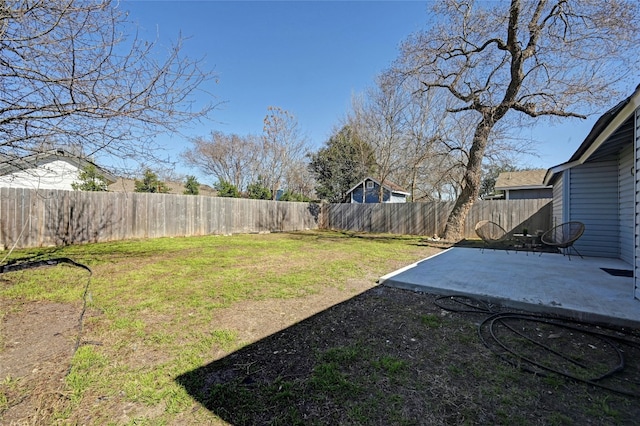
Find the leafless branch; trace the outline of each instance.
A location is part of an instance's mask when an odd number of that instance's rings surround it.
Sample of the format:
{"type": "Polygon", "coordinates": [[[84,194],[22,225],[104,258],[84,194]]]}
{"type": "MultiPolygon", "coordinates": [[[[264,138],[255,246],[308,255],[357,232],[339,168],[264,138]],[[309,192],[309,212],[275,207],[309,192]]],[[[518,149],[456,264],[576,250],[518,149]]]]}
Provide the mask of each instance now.
{"type": "MultiPolygon", "coordinates": [[[[450,217],[450,237],[454,238],[460,233],[466,212],[478,195],[482,161],[495,138],[494,128],[503,121],[517,120],[518,113],[528,117],[571,117],[584,118],[596,108],[606,106],[617,92],[625,78],[637,79],[639,66],[639,11],[635,2],[624,0],[601,1],[595,0],[511,0],[507,2],[476,2],[472,0],[449,0],[435,5],[434,10],[438,23],[427,30],[411,36],[404,44],[394,71],[405,80],[416,79],[424,92],[442,92],[451,99],[446,108],[449,113],[460,116],[475,115],[475,132],[469,150],[462,190],[450,217]]],[[[638,81],[631,81],[632,88],[638,81]]]]}
{"type": "Polygon", "coordinates": [[[214,101],[197,106],[195,95],[216,79],[214,72],[202,68],[203,61],[183,57],[181,36],[167,51],[161,51],[158,42],[140,39],[125,13],[110,0],[80,0],[49,1],[5,0],[0,8],[0,136],[0,155],[18,157],[37,150],[44,142],[60,146],[75,146],[88,155],[97,153],[125,158],[153,158],[156,154],[153,140],[156,135],[167,132],[178,132],[185,124],[209,118],[217,105],[214,101]]]}

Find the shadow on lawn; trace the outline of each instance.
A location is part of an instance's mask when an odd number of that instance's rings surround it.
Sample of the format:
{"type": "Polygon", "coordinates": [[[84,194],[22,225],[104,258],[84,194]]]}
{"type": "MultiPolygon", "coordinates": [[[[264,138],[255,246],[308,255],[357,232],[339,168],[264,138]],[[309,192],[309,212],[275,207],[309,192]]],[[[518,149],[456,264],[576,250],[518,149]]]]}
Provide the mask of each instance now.
{"type": "MultiPolygon", "coordinates": [[[[602,423],[610,422],[609,414],[602,414],[603,403],[621,424],[636,419],[640,412],[637,399],[586,386],[564,386],[563,381],[524,373],[499,361],[478,338],[477,324],[486,314],[445,312],[434,303],[436,296],[382,286],[378,286],[319,313],[222,358],[177,377],[176,381],[200,404],[225,421],[235,425],[274,424],[463,424],[549,424],[560,419],[569,419],[576,424],[590,423],[595,409],[602,423]]],[[[584,342],[578,342],[580,348],[590,347],[584,342]]]]}
{"type": "Polygon", "coordinates": [[[224,358],[181,375],[176,380],[193,398],[222,419],[234,425],[255,424],[395,424],[401,419],[419,424],[425,416],[424,403],[416,392],[414,379],[409,372],[415,368],[427,371],[429,367],[419,367],[425,360],[422,348],[429,336],[427,328],[420,322],[426,311],[436,311],[431,299],[423,298],[412,292],[381,287],[376,287],[237,351],[224,358]],[[422,330],[415,336],[414,329],[422,330]]]}

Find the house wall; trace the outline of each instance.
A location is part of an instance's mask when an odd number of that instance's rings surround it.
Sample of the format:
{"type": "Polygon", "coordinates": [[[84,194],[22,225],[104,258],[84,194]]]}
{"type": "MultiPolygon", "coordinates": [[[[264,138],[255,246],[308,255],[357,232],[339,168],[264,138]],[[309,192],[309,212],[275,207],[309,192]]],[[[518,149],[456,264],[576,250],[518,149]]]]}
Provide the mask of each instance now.
{"type": "Polygon", "coordinates": [[[564,199],[568,201],[563,207],[568,208],[563,213],[563,222],[570,221],[582,221],[585,225],[585,231],[582,237],[574,244],[578,251],[585,256],[620,257],[620,235],[618,197],[618,173],[619,167],[617,158],[609,160],[586,163],[572,168],[570,173],[564,176],[569,178],[568,184],[569,192],[564,194],[564,199]]]}
{"type": "Polygon", "coordinates": [[[71,184],[77,181],[79,174],[78,167],[63,160],[54,160],[49,162],[42,164],[35,168],[25,170],[17,171],[8,175],[0,176],[0,187],[11,188],[46,189],[51,189],[72,190],[71,184]]]}
{"type": "Polygon", "coordinates": [[[634,225],[635,229],[634,234],[634,249],[635,253],[634,258],[634,262],[635,274],[634,272],[635,297],[640,300],[640,286],[639,282],[640,268],[640,195],[640,179],[638,171],[640,168],[640,108],[635,110],[634,137],[634,172],[635,181],[634,184],[634,200],[635,210],[634,225]]]}
{"type": "MultiPolygon", "coordinates": [[[[377,183],[373,182],[374,184],[373,188],[365,188],[365,192],[364,203],[379,203],[379,193],[380,187],[377,183]]],[[[392,193],[385,189],[383,193],[383,203],[402,203],[406,202],[406,198],[400,194],[392,193]]],[[[363,203],[363,189],[362,184],[352,191],[351,196],[351,203],[363,203]]]]}
{"type": "MultiPolygon", "coordinates": [[[[364,188],[364,202],[363,199],[363,187],[361,186],[357,187],[351,194],[351,203],[378,203],[379,197],[379,186],[374,183],[374,188],[364,188]]],[[[388,194],[386,190],[382,198],[384,199],[388,198],[388,194]]]]}
{"type": "Polygon", "coordinates": [[[406,198],[404,195],[392,192],[391,195],[390,200],[389,198],[388,202],[393,203],[404,203],[406,202],[406,198]]]}
{"type": "Polygon", "coordinates": [[[634,264],[634,211],[635,207],[634,202],[634,184],[635,180],[633,166],[634,168],[634,150],[631,144],[621,151],[619,158],[618,176],[619,206],[619,236],[620,258],[630,264],[634,264]]]}
{"type": "Polygon", "coordinates": [[[552,198],[552,188],[540,188],[538,189],[531,189],[513,190],[509,190],[507,195],[507,199],[513,200],[520,199],[545,199],[552,198]]]}
{"type": "Polygon", "coordinates": [[[565,191],[564,190],[565,175],[569,173],[569,171],[566,171],[561,174],[556,182],[553,187],[553,194],[552,217],[552,226],[557,225],[563,222],[563,211],[564,213],[563,202],[564,198],[563,195],[565,191]]]}

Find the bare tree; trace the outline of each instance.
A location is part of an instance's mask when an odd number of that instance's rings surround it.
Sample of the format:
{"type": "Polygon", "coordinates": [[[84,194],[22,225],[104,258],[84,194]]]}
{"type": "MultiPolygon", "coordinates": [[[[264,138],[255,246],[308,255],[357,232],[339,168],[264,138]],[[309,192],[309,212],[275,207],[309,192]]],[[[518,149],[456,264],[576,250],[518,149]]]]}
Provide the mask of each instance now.
{"type": "Polygon", "coordinates": [[[229,182],[240,191],[245,191],[249,185],[258,181],[269,189],[275,199],[277,192],[283,185],[290,186],[292,190],[298,190],[305,195],[310,195],[311,182],[302,182],[305,176],[311,179],[305,169],[306,141],[300,134],[295,117],[289,112],[277,107],[269,107],[267,115],[264,120],[264,130],[261,136],[249,135],[226,134],[216,131],[212,132],[209,138],[197,137],[191,140],[193,147],[185,151],[182,155],[187,164],[195,166],[206,174],[215,176],[217,180],[229,182]]]}
{"type": "Polygon", "coordinates": [[[287,189],[292,193],[297,195],[301,195],[309,199],[316,199],[315,186],[315,179],[309,168],[308,164],[301,161],[294,163],[287,173],[286,180],[287,189]]]}
{"type": "Polygon", "coordinates": [[[293,176],[295,171],[303,164],[307,153],[306,141],[299,129],[297,120],[293,114],[279,107],[270,106],[264,121],[260,159],[261,165],[259,174],[276,199],[277,191],[287,184],[287,178],[293,176]]]}
{"type": "Polygon", "coordinates": [[[442,106],[434,93],[422,93],[417,89],[415,79],[406,79],[399,83],[404,94],[407,98],[402,114],[404,138],[400,153],[402,160],[403,166],[396,168],[392,173],[393,180],[408,189],[413,201],[442,199],[442,188],[446,186],[450,177],[448,164],[450,159],[447,154],[443,140],[447,132],[446,116],[443,112],[442,106]]]}
{"type": "Polygon", "coordinates": [[[253,135],[243,136],[235,134],[225,134],[221,132],[212,132],[209,138],[197,137],[191,140],[193,147],[182,154],[186,163],[196,167],[205,174],[214,176],[219,181],[224,180],[231,183],[240,191],[244,191],[250,183],[254,182],[258,178],[261,144],[259,138],[253,135]]]}
{"type": "Polygon", "coordinates": [[[507,2],[476,2],[472,0],[445,0],[434,6],[438,24],[409,38],[403,45],[398,64],[400,75],[419,77],[425,91],[443,91],[456,103],[447,110],[453,114],[473,113],[475,117],[474,132],[466,163],[463,184],[447,223],[444,237],[450,241],[462,238],[466,215],[479,194],[483,159],[494,128],[503,119],[517,118],[518,113],[530,117],[585,117],[589,107],[605,105],[614,95],[613,90],[622,79],[637,71],[638,51],[638,3],[621,0],[511,0],[507,2]]]}
{"type": "Polygon", "coordinates": [[[176,132],[185,123],[208,117],[215,104],[196,105],[193,96],[205,83],[215,77],[211,71],[201,69],[200,61],[183,57],[181,39],[163,53],[157,43],[139,39],[121,4],[107,0],[4,0],[0,5],[0,157],[9,160],[42,150],[43,146],[54,144],[58,147],[72,147],[90,157],[99,153],[119,158],[148,159],[157,155],[153,137],[160,132],[176,132]]]}
{"type": "MultiPolygon", "coordinates": [[[[372,148],[376,161],[375,177],[382,183],[391,179],[394,171],[404,166],[403,149],[405,142],[405,131],[404,110],[407,105],[407,99],[395,80],[388,78],[388,75],[382,75],[377,79],[376,86],[367,90],[364,95],[353,98],[352,103],[353,114],[350,120],[350,126],[355,130],[356,134],[372,148]]],[[[380,188],[379,201],[382,202],[384,189],[381,184],[380,188]]]]}
{"type": "Polygon", "coordinates": [[[381,181],[390,180],[408,189],[413,201],[450,199],[451,191],[458,187],[460,171],[459,161],[455,161],[462,152],[456,152],[447,141],[460,127],[458,122],[453,120],[444,113],[443,99],[433,93],[422,93],[415,79],[387,73],[378,78],[376,87],[368,90],[352,102],[353,113],[351,121],[359,136],[369,144],[375,153],[376,163],[375,177],[381,181]]]}
{"type": "MultiPolygon", "coordinates": [[[[469,153],[472,145],[475,119],[472,114],[457,114],[456,116],[446,115],[446,122],[445,129],[441,134],[440,161],[441,159],[440,173],[438,183],[439,195],[445,194],[449,200],[454,200],[458,198],[461,193],[464,186],[464,182],[465,170],[470,157],[469,153]]],[[[495,139],[493,137],[487,144],[490,148],[495,143],[495,139]]],[[[448,108],[445,104],[444,110],[445,114],[448,108]]]]}

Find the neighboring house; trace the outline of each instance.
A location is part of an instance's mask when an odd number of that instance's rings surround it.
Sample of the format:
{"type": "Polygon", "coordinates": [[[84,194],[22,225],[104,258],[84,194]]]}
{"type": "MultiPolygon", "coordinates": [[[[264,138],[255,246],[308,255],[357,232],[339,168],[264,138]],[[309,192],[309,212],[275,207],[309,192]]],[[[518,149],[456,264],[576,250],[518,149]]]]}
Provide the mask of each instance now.
{"type": "Polygon", "coordinates": [[[545,185],[543,181],[546,173],[545,169],[510,172],[503,172],[499,174],[494,187],[495,193],[501,193],[502,197],[493,196],[494,199],[498,198],[507,200],[526,199],[533,199],[552,198],[553,194],[551,185],[545,185]]]}
{"type": "Polygon", "coordinates": [[[574,245],[583,255],[619,258],[633,266],[634,272],[635,297],[640,298],[638,279],[640,272],[640,245],[636,243],[640,236],[640,199],[636,199],[640,186],[637,170],[640,164],[640,85],[633,94],[608,111],[599,118],[581,145],[568,161],[549,169],[545,175],[544,184],[553,185],[553,223],[558,224],[573,220],[585,223],[585,233],[574,245]]]}
{"type": "MultiPolygon", "coordinates": [[[[108,185],[108,191],[113,192],[135,192],[135,179],[131,179],[119,177],[116,180],[108,185]]],[[[183,194],[185,189],[184,182],[167,181],[165,182],[169,190],[169,194],[183,194]]],[[[217,192],[215,189],[207,185],[201,184],[199,188],[199,195],[206,196],[216,196],[217,192]]]]}
{"type": "MultiPolygon", "coordinates": [[[[380,182],[370,177],[367,177],[352,188],[346,193],[345,201],[351,203],[379,203],[380,188],[381,186],[380,182]]],[[[405,203],[410,194],[405,190],[399,186],[386,180],[382,185],[383,191],[383,203],[405,203]]]]}
{"type": "Polygon", "coordinates": [[[115,177],[88,160],[84,159],[60,149],[56,149],[17,159],[0,160],[0,187],[19,188],[26,188],[40,190],[48,189],[73,190],[71,184],[79,181],[79,173],[89,165],[94,165],[109,183],[115,182],[115,177]]]}

